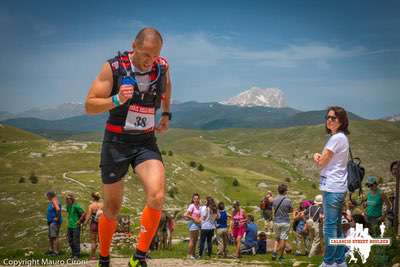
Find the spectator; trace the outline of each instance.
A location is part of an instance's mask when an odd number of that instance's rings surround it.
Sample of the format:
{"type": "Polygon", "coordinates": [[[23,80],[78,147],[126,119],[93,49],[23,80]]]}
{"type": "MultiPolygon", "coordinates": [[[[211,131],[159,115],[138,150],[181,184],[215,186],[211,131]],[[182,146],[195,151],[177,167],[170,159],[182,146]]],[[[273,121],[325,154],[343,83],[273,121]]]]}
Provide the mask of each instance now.
{"type": "Polygon", "coordinates": [[[379,227],[381,223],[385,221],[386,214],[383,214],[383,203],[385,203],[387,210],[391,210],[391,205],[386,196],[381,190],[378,185],[376,176],[369,176],[366,184],[369,189],[367,196],[367,204],[366,217],[369,230],[371,236],[376,237],[380,236],[380,229],[379,227]]]}
{"type": "Polygon", "coordinates": [[[219,255],[225,257],[227,256],[228,231],[228,223],[227,225],[228,216],[227,212],[225,210],[225,206],[223,202],[219,202],[218,205],[218,214],[216,224],[217,222],[216,229],[216,236],[218,244],[218,250],[217,255],[219,255]]]}
{"type": "Polygon", "coordinates": [[[319,152],[314,154],[313,158],[316,165],[321,168],[320,175],[320,189],[323,195],[323,201],[324,219],[323,228],[325,245],[324,258],[321,267],[327,267],[332,266],[343,267],[347,266],[345,259],[345,245],[328,245],[331,238],[342,238],[344,237],[341,225],[341,213],[345,199],[347,190],[347,166],[349,155],[349,142],[347,137],[350,133],[348,129],[349,123],[348,117],[346,111],[340,107],[335,106],[327,108],[325,128],[330,137],[323,150],[321,155],[319,152]]]}
{"type": "Polygon", "coordinates": [[[235,247],[235,252],[234,257],[239,259],[240,255],[240,251],[241,241],[245,233],[246,229],[246,220],[247,216],[244,210],[240,208],[240,204],[239,201],[234,201],[233,204],[232,221],[233,219],[232,228],[232,237],[234,238],[236,249],[235,247]]]}
{"type": "Polygon", "coordinates": [[[266,254],[267,252],[267,234],[266,236],[265,232],[262,232],[258,235],[257,246],[256,254],[266,254]]]}
{"type": "Polygon", "coordinates": [[[201,224],[200,215],[200,197],[198,193],[194,193],[190,204],[187,210],[184,215],[185,218],[189,220],[188,225],[189,230],[190,234],[189,247],[189,253],[188,257],[191,259],[196,259],[196,246],[198,239],[200,231],[201,224]]]}
{"type": "Polygon", "coordinates": [[[96,252],[98,241],[98,220],[100,215],[102,214],[103,204],[100,200],[100,193],[98,192],[93,192],[91,196],[92,196],[92,200],[88,207],[86,214],[85,223],[86,224],[90,222],[89,227],[91,243],[91,252],[90,256],[91,260],[96,260],[96,252]]]}
{"type": "Polygon", "coordinates": [[[292,204],[291,200],[287,196],[287,185],[281,183],[278,187],[278,196],[275,197],[273,201],[274,223],[273,227],[275,235],[275,241],[274,248],[272,254],[272,260],[276,260],[278,251],[280,253],[279,260],[283,260],[284,258],[283,256],[286,245],[286,240],[288,240],[288,235],[290,227],[290,220],[289,215],[293,210],[292,204]]]}
{"type": "Polygon", "coordinates": [[[216,227],[216,220],[218,212],[218,209],[212,197],[208,196],[206,199],[206,205],[201,208],[201,228],[200,237],[199,254],[200,258],[203,254],[205,244],[207,241],[207,246],[208,256],[211,257],[212,251],[212,238],[214,234],[214,231],[216,227]]]}
{"type": "Polygon", "coordinates": [[[260,207],[262,218],[264,219],[265,223],[265,230],[267,233],[267,235],[271,234],[272,222],[272,205],[273,201],[272,192],[270,191],[268,191],[265,197],[261,200],[260,207]]]}
{"type": "Polygon", "coordinates": [[[298,209],[294,211],[294,216],[293,220],[294,220],[293,226],[296,237],[295,239],[296,245],[296,249],[295,256],[301,256],[308,255],[309,251],[309,246],[308,229],[306,229],[306,223],[304,213],[305,209],[304,204],[303,206],[301,202],[298,209]],[[301,251],[303,250],[304,252],[301,251]]]}
{"type": "Polygon", "coordinates": [[[68,218],[68,224],[67,235],[72,254],[72,257],[76,259],[80,257],[80,238],[81,224],[85,219],[85,212],[77,202],[76,204],[75,197],[70,192],[66,197],[67,208],[68,218]]]}
{"type": "Polygon", "coordinates": [[[46,195],[49,202],[47,210],[47,217],[48,231],[49,245],[50,247],[46,254],[51,256],[55,256],[59,255],[59,235],[60,227],[62,223],[62,215],[61,213],[62,207],[60,199],[57,197],[55,192],[49,191],[46,195]]]}
{"type": "Polygon", "coordinates": [[[256,254],[257,242],[257,235],[258,229],[257,231],[257,226],[254,222],[254,216],[249,214],[247,217],[247,222],[245,235],[245,239],[242,243],[241,250],[241,254],[244,254],[251,253],[254,255],[256,254]]]}
{"type": "Polygon", "coordinates": [[[321,246],[322,232],[323,212],[322,203],[323,199],[322,195],[316,195],[314,201],[314,205],[310,206],[305,210],[304,215],[306,219],[306,228],[308,229],[309,237],[311,242],[311,246],[310,251],[308,256],[311,257],[316,255],[322,250],[321,246]]]}

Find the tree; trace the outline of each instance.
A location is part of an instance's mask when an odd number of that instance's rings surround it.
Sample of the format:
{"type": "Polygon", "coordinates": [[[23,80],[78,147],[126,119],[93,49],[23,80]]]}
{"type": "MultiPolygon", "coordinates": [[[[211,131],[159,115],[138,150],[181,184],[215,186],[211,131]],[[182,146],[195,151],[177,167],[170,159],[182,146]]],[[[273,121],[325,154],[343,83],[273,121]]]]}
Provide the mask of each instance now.
{"type": "Polygon", "coordinates": [[[288,177],[284,180],[289,183],[291,182],[291,179],[288,177]]]}
{"type": "Polygon", "coordinates": [[[25,183],[26,180],[25,177],[21,176],[23,177],[20,177],[19,182],[20,183],[25,183]]]}
{"type": "Polygon", "coordinates": [[[170,149],[168,152],[168,156],[173,156],[173,153],[170,149]]]}
{"type": "Polygon", "coordinates": [[[239,186],[239,181],[235,178],[234,177],[232,184],[232,185],[236,187],[239,186]]]}

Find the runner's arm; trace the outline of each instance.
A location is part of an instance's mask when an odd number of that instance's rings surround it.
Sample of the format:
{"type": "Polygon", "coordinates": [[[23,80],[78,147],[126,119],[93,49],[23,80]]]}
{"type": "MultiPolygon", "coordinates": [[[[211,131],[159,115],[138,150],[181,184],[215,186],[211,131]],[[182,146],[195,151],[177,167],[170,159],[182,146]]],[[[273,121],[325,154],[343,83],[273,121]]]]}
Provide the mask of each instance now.
{"type": "Polygon", "coordinates": [[[171,98],[172,86],[170,74],[169,69],[168,69],[165,74],[165,90],[163,95],[162,108],[163,112],[170,112],[170,104],[171,98]]]}
{"type": "Polygon", "coordinates": [[[113,84],[112,70],[109,64],[105,63],[102,68],[102,69],[96,78],[93,82],[90,88],[86,99],[85,106],[86,113],[91,114],[95,114],[102,113],[111,109],[115,106],[114,105],[110,96],[113,84]]]}

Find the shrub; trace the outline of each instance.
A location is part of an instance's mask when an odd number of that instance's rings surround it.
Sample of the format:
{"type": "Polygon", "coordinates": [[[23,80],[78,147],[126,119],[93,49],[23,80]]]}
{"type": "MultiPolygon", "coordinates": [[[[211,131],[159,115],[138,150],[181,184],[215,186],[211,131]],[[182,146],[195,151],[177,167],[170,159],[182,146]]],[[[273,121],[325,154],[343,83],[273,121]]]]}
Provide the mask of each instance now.
{"type": "Polygon", "coordinates": [[[236,187],[239,186],[239,181],[235,178],[234,177],[232,184],[232,185],[236,187]]]}
{"type": "Polygon", "coordinates": [[[313,189],[316,189],[317,187],[315,183],[313,183],[312,186],[313,189]]]}
{"type": "Polygon", "coordinates": [[[289,183],[291,182],[291,179],[288,177],[284,180],[289,183]]]}
{"type": "Polygon", "coordinates": [[[19,182],[20,183],[25,183],[26,181],[25,177],[20,177],[19,182]]]}
{"type": "Polygon", "coordinates": [[[190,167],[196,168],[197,166],[196,162],[195,161],[191,161],[189,165],[190,165],[190,167]]]}
{"type": "Polygon", "coordinates": [[[204,167],[202,164],[199,164],[198,169],[200,171],[204,171],[205,168],[204,167]]]}
{"type": "Polygon", "coordinates": [[[37,184],[38,182],[38,178],[33,171],[32,171],[30,175],[29,180],[30,180],[32,184],[37,184]]]}
{"type": "Polygon", "coordinates": [[[161,153],[162,155],[166,155],[167,154],[165,150],[162,150],[161,153]]]}
{"type": "Polygon", "coordinates": [[[173,156],[173,152],[171,150],[169,151],[168,152],[168,156],[173,156]]]}

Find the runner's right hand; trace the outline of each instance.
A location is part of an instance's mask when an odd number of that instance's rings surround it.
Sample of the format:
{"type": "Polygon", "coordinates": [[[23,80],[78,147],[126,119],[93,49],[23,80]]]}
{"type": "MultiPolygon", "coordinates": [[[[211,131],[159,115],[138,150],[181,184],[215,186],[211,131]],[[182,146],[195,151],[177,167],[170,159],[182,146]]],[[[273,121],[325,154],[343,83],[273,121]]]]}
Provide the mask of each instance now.
{"type": "Polygon", "coordinates": [[[121,106],[122,105],[128,100],[132,98],[134,89],[132,85],[131,85],[123,84],[125,85],[121,85],[119,91],[118,95],[120,102],[121,106]]]}

